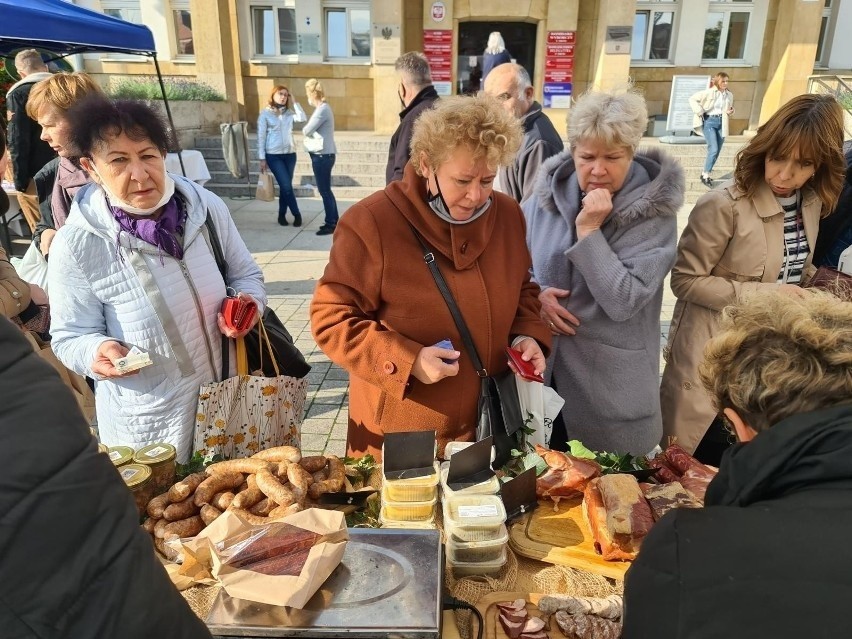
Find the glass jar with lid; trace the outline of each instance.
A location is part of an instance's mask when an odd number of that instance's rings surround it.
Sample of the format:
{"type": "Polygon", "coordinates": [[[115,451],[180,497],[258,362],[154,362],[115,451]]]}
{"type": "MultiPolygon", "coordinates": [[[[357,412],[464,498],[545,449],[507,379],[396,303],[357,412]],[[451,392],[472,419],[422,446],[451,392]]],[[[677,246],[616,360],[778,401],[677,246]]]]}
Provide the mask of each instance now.
{"type": "Polygon", "coordinates": [[[132,492],[140,518],[144,515],[147,505],[154,496],[154,485],[152,481],[152,470],[147,466],[142,464],[130,463],[118,468],[121,476],[125,483],[132,492]]]}
{"type": "Polygon", "coordinates": [[[132,462],[133,461],[134,449],[127,446],[112,446],[114,447],[109,447],[107,451],[110,459],[114,465],[118,468],[132,462]]]}
{"type": "Polygon", "coordinates": [[[159,442],[139,449],[133,456],[134,463],[143,464],[151,468],[155,495],[166,491],[174,484],[176,469],[176,448],[170,444],[163,442],[159,442]]]}

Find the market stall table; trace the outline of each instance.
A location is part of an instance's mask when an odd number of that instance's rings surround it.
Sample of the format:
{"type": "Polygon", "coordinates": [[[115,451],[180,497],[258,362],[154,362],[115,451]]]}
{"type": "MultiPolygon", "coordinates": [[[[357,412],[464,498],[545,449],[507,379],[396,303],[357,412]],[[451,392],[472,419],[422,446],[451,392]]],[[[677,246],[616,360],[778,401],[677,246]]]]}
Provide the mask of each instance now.
{"type": "MultiPolygon", "coordinates": [[[[201,152],[196,150],[182,150],[180,152],[186,172],[186,177],[202,186],[211,179],[211,175],[201,152]]],[[[168,153],[166,157],[166,168],[168,172],[182,176],[180,161],[178,157],[178,153],[168,153]]]]}

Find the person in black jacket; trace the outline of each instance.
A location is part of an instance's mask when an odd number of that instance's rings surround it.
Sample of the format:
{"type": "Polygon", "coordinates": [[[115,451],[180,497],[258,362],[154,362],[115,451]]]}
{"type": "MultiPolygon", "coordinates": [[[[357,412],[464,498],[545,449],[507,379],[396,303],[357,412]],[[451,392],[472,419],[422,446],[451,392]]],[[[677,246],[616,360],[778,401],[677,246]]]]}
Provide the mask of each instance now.
{"type": "Polygon", "coordinates": [[[8,141],[15,187],[18,192],[18,201],[25,218],[33,232],[40,217],[39,207],[33,178],[40,169],[57,155],[46,142],[40,139],[42,130],[38,123],[29,117],[26,111],[26,105],[32,87],[37,83],[52,76],[36,49],[26,49],[15,55],[15,66],[22,79],[9,88],[7,96],[8,141]]]}
{"type": "Polygon", "coordinates": [[[704,509],[680,509],[669,512],[654,525],[626,576],[623,639],[650,638],[731,639],[765,637],[776,639],[849,636],[848,602],[852,596],[852,554],[848,546],[852,524],[852,305],[821,291],[799,298],[766,291],[724,311],[721,332],[707,344],[701,379],[741,441],[724,454],[719,472],[707,489],[704,509]]]}
{"type": "Polygon", "coordinates": [[[813,265],[818,266],[825,266],[836,269],[838,268],[838,261],[841,253],[852,244],[852,140],[845,143],[844,148],[847,170],[843,189],[836,207],[832,213],[821,220],[813,257],[813,265]]]}
{"type": "Polygon", "coordinates": [[[141,529],[134,500],[107,455],[98,452],[97,444],[73,397],[51,366],[40,358],[15,325],[0,316],[0,397],[4,398],[0,418],[0,627],[2,637],[53,639],[67,638],[178,639],[210,639],[211,635],[172,584],[156,555],[150,537],[141,529]]]}
{"type": "Polygon", "coordinates": [[[501,167],[498,171],[494,186],[495,190],[508,194],[521,203],[531,194],[539,168],[546,159],[563,151],[564,143],[548,117],[543,113],[541,105],[533,99],[534,91],[528,72],[520,65],[513,63],[505,63],[494,68],[485,81],[484,92],[500,101],[504,109],[520,120],[524,129],[524,137],[522,145],[512,165],[501,167]]]}
{"type": "Polygon", "coordinates": [[[386,184],[402,179],[404,170],[410,156],[410,145],[414,123],[422,112],[431,107],[439,97],[432,83],[431,73],[428,61],[421,52],[408,52],[396,59],[395,68],[400,80],[398,93],[403,109],[399,114],[400,124],[391,139],[386,170],[386,184]]]}

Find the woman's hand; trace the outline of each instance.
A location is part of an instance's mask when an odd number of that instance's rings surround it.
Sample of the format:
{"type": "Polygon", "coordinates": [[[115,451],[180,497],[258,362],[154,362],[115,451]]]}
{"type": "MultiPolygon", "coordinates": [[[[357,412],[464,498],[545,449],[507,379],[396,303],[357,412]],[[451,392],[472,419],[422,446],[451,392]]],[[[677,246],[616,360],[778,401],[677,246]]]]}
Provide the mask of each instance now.
{"type": "Polygon", "coordinates": [[[612,196],[610,190],[599,188],[591,191],[586,194],[582,201],[582,208],[575,221],[577,234],[577,239],[581,240],[593,232],[599,229],[613,209],[612,196]]]}
{"type": "Polygon", "coordinates": [[[40,240],[40,249],[44,257],[48,255],[50,246],[57,232],[56,230],[52,229],[46,229],[41,233],[40,240]]]}
{"type": "MultiPolygon", "coordinates": [[[[543,375],[546,368],[546,359],[540,347],[535,339],[527,338],[514,345],[512,348],[521,353],[521,359],[533,364],[536,375],[543,375]]],[[[514,373],[518,375],[518,371],[510,359],[509,366],[514,373]]]]}
{"type": "Polygon", "coordinates": [[[421,348],[412,366],[411,375],[424,384],[433,384],[447,377],[457,376],[459,369],[458,359],[460,355],[459,351],[431,346],[421,348]],[[442,360],[456,360],[449,365],[442,360]]]}
{"type": "Polygon", "coordinates": [[[261,172],[265,172],[268,170],[268,166],[266,160],[261,158],[260,163],[260,170],[261,172]]]}
{"type": "MultiPolygon", "coordinates": [[[[217,315],[217,322],[221,333],[230,338],[234,339],[243,337],[251,331],[256,325],[260,319],[259,313],[256,313],[250,326],[246,329],[242,331],[229,327],[225,321],[223,314],[220,311],[217,315]]],[[[257,304],[253,297],[248,294],[239,291],[236,298],[241,298],[251,302],[257,304]]]]}
{"type": "Polygon", "coordinates": [[[568,335],[576,335],[575,327],[580,325],[579,320],[571,313],[559,304],[558,300],[562,298],[566,298],[570,295],[570,291],[553,287],[548,287],[540,292],[539,296],[539,300],[542,306],[541,311],[541,316],[555,335],[563,334],[568,335]]]}
{"type": "Polygon", "coordinates": [[[794,284],[783,283],[778,286],[778,291],[783,294],[793,298],[804,299],[810,295],[809,290],[794,284]]]}
{"type": "Polygon", "coordinates": [[[40,306],[44,306],[48,305],[48,298],[46,292],[40,287],[34,284],[30,283],[29,286],[30,287],[31,301],[35,304],[40,306]]]}
{"type": "Polygon", "coordinates": [[[119,342],[114,340],[109,340],[100,344],[91,367],[92,372],[100,379],[106,379],[132,376],[138,373],[139,369],[125,373],[118,371],[113,363],[116,360],[127,355],[130,349],[119,342]]]}

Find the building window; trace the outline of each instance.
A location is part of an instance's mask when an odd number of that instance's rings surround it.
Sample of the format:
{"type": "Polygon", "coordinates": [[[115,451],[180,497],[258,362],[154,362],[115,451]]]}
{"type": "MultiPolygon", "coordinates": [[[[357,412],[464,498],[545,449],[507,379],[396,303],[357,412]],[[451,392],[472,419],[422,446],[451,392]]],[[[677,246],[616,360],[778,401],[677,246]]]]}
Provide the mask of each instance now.
{"type": "Polygon", "coordinates": [[[140,5],[139,0],[101,0],[101,6],[102,12],[106,15],[136,24],[142,24],[140,5]]]}
{"type": "Polygon", "coordinates": [[[706,61],[725,60],[743,60],[745,56],[750,20],[753,8],[753,2],[742,0],[726,0],[718,2],[712,2],[709,6],[705,27],[702,58],[706,61]]]}
{"type": "MultiPolygon", "coordinates": [[[[631,58],[635,61],[656,60],[671,61],[673,50],[672,44],[675,17],[677,5],[670,3],[654,4],[655,9],[640,9],[636,11],[634,18],[634,24],[631,48],[631,58]]],[[[639,2],[637,6],[651,5],[651,2],[639,2]]]]}
{"type": "Polygon", "coordinates": [[[369,2],[325,2],[324,7],[324,28],[326,57],[330,59],[361,58],[370,58],[371,52],[371,30],[369,2]]]}
{"type": "Polygon", "coordinates": [[[173,30],[175,49],[177,56],[194,56],[194,45],[189,0],[173,0],[171,3],[172,8],[173,30]]]}
{"type": "Polygon", "coordinates": [[[826,67],[828,63],[831,37],[830,39],[832,8],[832,0],[825,0],[822,16],[815,61],[815,66],[826,67]]]}
{"type": "Polygon", "coordinates": [[[253,49],[252,53],[256,56],[271,56],[296,55],[298,51],[297,45],[295,8],[255,5],[251,5],[251,17],[253,49]]]}

